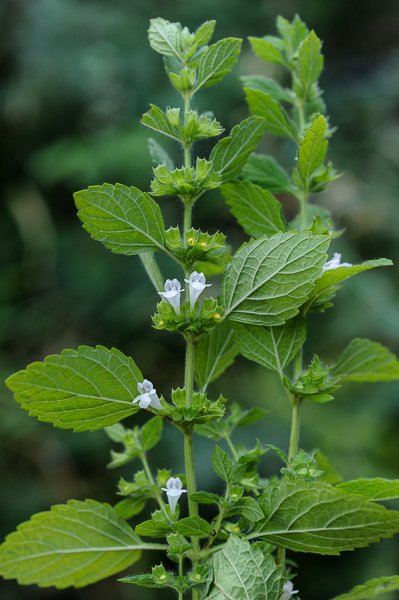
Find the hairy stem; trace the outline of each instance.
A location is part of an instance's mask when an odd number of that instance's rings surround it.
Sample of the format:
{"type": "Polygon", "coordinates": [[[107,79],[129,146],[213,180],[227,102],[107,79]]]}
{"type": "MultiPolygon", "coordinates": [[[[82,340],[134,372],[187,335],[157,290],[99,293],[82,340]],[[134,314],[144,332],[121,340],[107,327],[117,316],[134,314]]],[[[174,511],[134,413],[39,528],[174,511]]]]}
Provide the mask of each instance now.
{"type": "Polygon", "coordinates": [[[292,417],[291,426],[290,441],[288,459],[290,461],[295,457],[297,450],[298,446],[300,423],[299,411],[300,409],[300,399],[294,398],[292,401],[292,417]]]}
{"type": "Polygon", "coordinates": [[[150,280],[154,286],[157,291],[163,290],[164,284],[164,280],[161,273],[158,265],[153,253],[152,252],[140,253],[139,257],[145,269],[150,280]]]}
{"type": "Polygon", "coordinates": [[[185,247],[186,245],[187,241],[186,239],[186,235],[187,233],[191,228],[192,208],[192,204],[185,204],[184,213],[184,230],[183,241],[185,247]]]}
{"type": "Polygon", "coordinates": [[[186,407],[191,407],[192,401],[193,392],[194,372],[194,347],[195,347],[193,339],[188,335],[186,342],[186,349],[185,372],[185,378],[186,400],[186,407]]]}
{"type": "Polygon", "coordinates": [[[304,230],[306,227],[306,203],[307,199],[308,198],[304,197],[300,199],[300,214],[301,230],[304,230]]]}
{"type": "Polygon", "coordinates": [[[162,498],[162,495],[160,490],[156,484],[154,479],[146,457],[144,453],[141,457],[142,463],[146,474],[151,486],[153,487],[156,498],[161,510],[164,514],[168,521],[170,521],[170,519],[167,511],[166,506],[162,498]]]}
{"type": "MultiPolygon", "coordinates": [[[[296,456],[298,445],[300,426],[300,417],[299,410],[300,412],[301,399],[295,395],[291,395],[292,414],[291,419],[291,426],[288,459],[288,463],[296,456]]],[[[294,362],[294,381],[300,376],[302,368],[302,349],[295,355],[294,362]]],[[[282,574],[284,574],[285,568],[285,556],[286,552],[284,548],[277,548],[276,563],[281,567],[282,574]]]]}
{"type": "Polygon", "coordinates": [[[234,459],[237,464],[238,462],[238,456],[235,448],[229,435],[227,435],[226,434],[225,439],[232,453],[234,459]]]}
{"type": "MultiPolygon", "coordinates": [[[[188,497],[189,513],[190,517],[197,516],[198,514],[198,506],[196,502],[191,499],[191,495],[196,492],[196,485],[194,464],[192,430],[187,430],[184,435],[184,448],[185,462],[186,478],[188,497]]],[[[194,571],[197,566],[199,552],[200,550],[198,537],[192,536],[191,541],[193,548],[193,554],[192,565],[194,571]]],[[[193,588],[192,593],[192,599],[195,600],[199,597],[197,593],[193,588]]]]}

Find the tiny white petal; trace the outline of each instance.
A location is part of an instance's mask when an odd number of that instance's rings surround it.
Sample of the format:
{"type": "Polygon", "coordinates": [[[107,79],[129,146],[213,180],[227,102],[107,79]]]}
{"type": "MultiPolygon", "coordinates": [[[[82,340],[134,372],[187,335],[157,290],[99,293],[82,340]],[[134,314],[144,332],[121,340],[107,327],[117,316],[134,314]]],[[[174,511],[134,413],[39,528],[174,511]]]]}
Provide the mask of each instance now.
{"type": "Polygon", "coordinates": [[[164,285],[165,292],[159,292],[157,293],[167,300],[173,307],[176,313],[176,314],[180,315],[180,294],[185,290],[181,288],[181,284],[176,278],[172,280],[167,279],[164,285]]]}
{"type": "Polygon", "coordinates": [[[322,268],[323,272],[334,269],[342,267],[349,267],[354,266],[350,263],[345,262],[341,263],[341,254],[339,253],[334,253],[334,254],[333,258],[326,262],[322,268]]]}
{"type": "Polygon", "coordinates": [[[182,488],[182,483],[179,477],[172,477],[168,479],[166,484],[166,488],[160,488],[164,491],[166,491],[170,508],[172,514],[174,516],[177,503],[182,493],[186,493],[188,491],[182,488]]]}
{"type": "Polygon", "coordinates": [[[140,407],[140,408],[147,409],[150,405],[154,408],[159,409],[163,408],[160,402],[152,383],[149,380],[145,379],[142,383],[140,382],[137,383],[137,388],[140,393],[133,401],[134,404],[138,402],[140,407]]]}
{"type": "Polygon", "coordinates": [[[211,286],[211,284],[206,284],[206,279],[203,273],[199,273],[195,271],[190,274],[190,275],[188,280],[184,279],[189,285],[190,309],[193,310],[199,296],[205,288],[211,286]]]}
{"type": "Polygon", "coordinates": [[[290,581],[288,581],[284,583],[283,592],[280,598],[280,600],[290,600],[293,594],[299,593],[298,592],[298,590],[294,590],[293,587],[293,583],[290,581]]]}
{"type": "Polygon", "coordinates": [[[158,395],[156,394],[156,390],[153,391],[153,392],[149,394],[151,399],[151,403],[150,401],[151,406],[155,409],[163,409],[162,405],[160,402],[158,395]]]}

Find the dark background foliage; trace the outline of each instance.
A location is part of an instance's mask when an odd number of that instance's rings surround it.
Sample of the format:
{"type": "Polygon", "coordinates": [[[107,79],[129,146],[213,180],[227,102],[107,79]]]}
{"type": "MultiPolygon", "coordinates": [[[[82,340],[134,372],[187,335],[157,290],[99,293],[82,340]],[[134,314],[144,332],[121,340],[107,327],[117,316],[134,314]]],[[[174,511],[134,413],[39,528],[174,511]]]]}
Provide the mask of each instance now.
{"type": "MultiPolygon", "coordinates": [[[[152,164],[146,149],[148,133],[138,122],[150,103],[174,106],[179,100],[164,76],[161,57],[150,50],[147,39],[148,19],[160,16],[195,29],[205,20],[217,19],[215,38],[272,35],[277,14],[291,19],[297,11],[324,41],[325,69],[322,80],[332,124],[339,125],[331,144],[330,157],[338,170],[345,173],[323,197],[323,204],[331,209],[338,227],[347,231],[334,245],[351,262],[385,256],[399,263],[398,211],[399,165],[399,6],[397,2],[295,0],[203,0],[199,3],[175,0],[79,0],[4,0],[0,5],[0,66],[2,203],[0,207],[0,371],[2,380],[30,362],[79,344],[115,346],[131,356],[162,393],[182,382],[183,347],[179,338],[149,329],[157,298],[137,259],[113,255],[84,232],[76,216],[71,192],[92,184],[119,182],[148,190],[152,164]]],[[[110,444],[103,432],[78,434],[55,429],[21,412],[4,385],[0,390],[0,532],[2,538],[35,512],[47,510],[51,504],[89,497],[115,504],[117,497],[114,492],[119,473],[105,470],[110,444]]],[[[307,449],[320,447],[346,479],[361,476],[399,477],[399,409],[397,384],[349,387],[337,393],[335,403],[304,408],[301,446],[307,449]]],[[[397,267],[360,275],[339,291],[334,311],[312,318],[308,352],[317,351],[325,361],[332,360],[353,337],[369,337],[399,352],[399,315],[397,267]]],[[[372,577],[398,573],[398,541],[388,542],[338,558],[296,555],[301,573],[296,583],[308,600],[324,600],[372,577]]],[[[262,441],[287,447],[290,409],[273,376],[240,358],[235,368],[213,385],[214,394],[222,390],[229,400],[268,407],[272,412],[256,430],[241,437],[250,445],[255,435],[262,441]]],[[[246,40],[238,66],[221,84],[200,94],[197,105],[202,110],[212,109],[227,131],[248,114],[238,75],[256,73],[281,77],[281,71],[262,64],[252,53],[246,40]]],[[[115,598],[154,598],[151,592],[118,583],[112,578],[85,589],[60,591],[17,586],[15,582],[0,582],[2,600],[115,598]]],[[[217,228],[229,235],[234,248],[244,239],[219,194],[209,194],[196,209],[194,224],[213,232],[217,228]]],[[[164,442],[152,453],[153,466],[183,469],[182,444],[166,429],[164,442]]],[[[199,488],[217,489],[218,483],[209,471],[210,447],[197,439],[199,488]]],[[[271,136],[265,136],[261,150],[276,154],[288,167],[293,152],[271,136]]],[[[174,225],[182,212],[173,200],[161,200],[167,222],[174,225]]],[[[280,467],[268,454],[261,463],[263,476],[280,467]]],[[[290,215],[295,207],[283,196],[284,211],[290,215]]],[[[148,557],[133,569],[146,571],[150,565],[148,557]]],[[[204,144],[197,151],[205,157],[210,149],[204,144]]],[[[164,276],[170,276],[164,261],[164,276]]],[[[131,467],[122,474],[131,477],[131,467]]]]}

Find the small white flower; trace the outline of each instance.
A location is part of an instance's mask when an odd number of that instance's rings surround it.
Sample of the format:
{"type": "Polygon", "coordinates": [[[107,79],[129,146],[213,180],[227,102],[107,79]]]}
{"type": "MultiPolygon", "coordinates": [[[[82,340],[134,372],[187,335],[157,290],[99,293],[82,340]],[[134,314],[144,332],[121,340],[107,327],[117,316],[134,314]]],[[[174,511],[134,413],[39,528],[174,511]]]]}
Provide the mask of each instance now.
{"type": "Polygon", "coordinates": [[[179,477],[173,478],[175,477],[170,477],[166,484],[167,488],[160,488],[164,491],[166,491],[170,508],[172,515],[174,515],[177,503],[182,493],[186,493],[188,491],[182,488],[182,482],[179,477]]]}
{"type": "Polygon", "coordinates": [[[175,278],[173,280],[167,279],[164,285],[165,292],[158,292],[158,294],[164,297],[173,307],[177,315],[180,315],[180,295],[185,289],[181,289],[181,285],[179,281],[175,278]]]}
{"type": "Polygon", "coordinates": [[[288,581],[284,583],[283,592],[280,598],[280,600],[290,600],[290,599],[293,595],[294,594],[298,593],[298,590],[294,590],[293,587],[293,583],[290,581],[288,581]]]}
{"type": "Polygon", "coordinates": [[[326,262],[322,268],[323,272],[334,269],[342,267],[349,267],[354,266],[351,264],[346,262],[340,263],[341,258],[341,254],[339,253],[334,253],[334,255],[332,259],[326,262]]]}
{"type": "Polygon", "coordinates": [[[199,273],[195,271],[190,274],[188,281],[187,279],[183,280],[189,284],[190,308],[192,311],[194,308],[196,303],[199,296],[203,291],[207,287],[208,287],[212,284],[206,284],[206,279],[203,273],[199,273]]]}
{"type": "Polygon", "coordinates": [[[139,403],[140,408],[147,409],[150,405],[156,409],[163,409],[152,383],[146,379],[141,383],[137,383],[137,388],[140,394],[133,401],[133,403],[139,403]]]}

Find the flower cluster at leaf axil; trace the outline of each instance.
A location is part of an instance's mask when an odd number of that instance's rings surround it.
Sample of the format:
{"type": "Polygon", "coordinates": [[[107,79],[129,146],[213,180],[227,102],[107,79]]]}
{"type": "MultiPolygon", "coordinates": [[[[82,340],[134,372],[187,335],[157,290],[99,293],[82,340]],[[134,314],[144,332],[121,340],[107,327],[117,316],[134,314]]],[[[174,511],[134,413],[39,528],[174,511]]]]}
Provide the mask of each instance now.
{"type": "Polygon", "coordinates": [[[199,334],[207,330],[212,327],[222,319],[222,309],[214,298],[205,298],[201,307],[199,303],[200,297],[205,288],[211,285],[206,283],[206,278],[203,272],[193,271],[185,281],[188,285],[188,289],[185,302],[181,304],[181,295],[186,289],[182,287],[180,282],[177,278],[165,280],[164,291],[157,292],[164,300],[157,305],[158,313],[154,315],[153,320],[155,327],[159,329],[166,329],[173,331],[190,332],[194,334],[199,334]]]}
{"type": "MultiPolygon", "coordinates": [[[[184,279],[185,282],[189,284],[189,290],[190,310],[194,311],[197,300],[206,287],[210,287],[212,284],[206,284],[206,279],[203,273],[199,273],[195,271],[190,274],[189,279],[184,279]]],[[[186,290],[182,289],[180,282],[175,278],[174,280],[167,279],[164,286],[165,291],[157,293],[166,299],[173,307],[177,315],[180,315],[180,293],[186,290]]]]}

